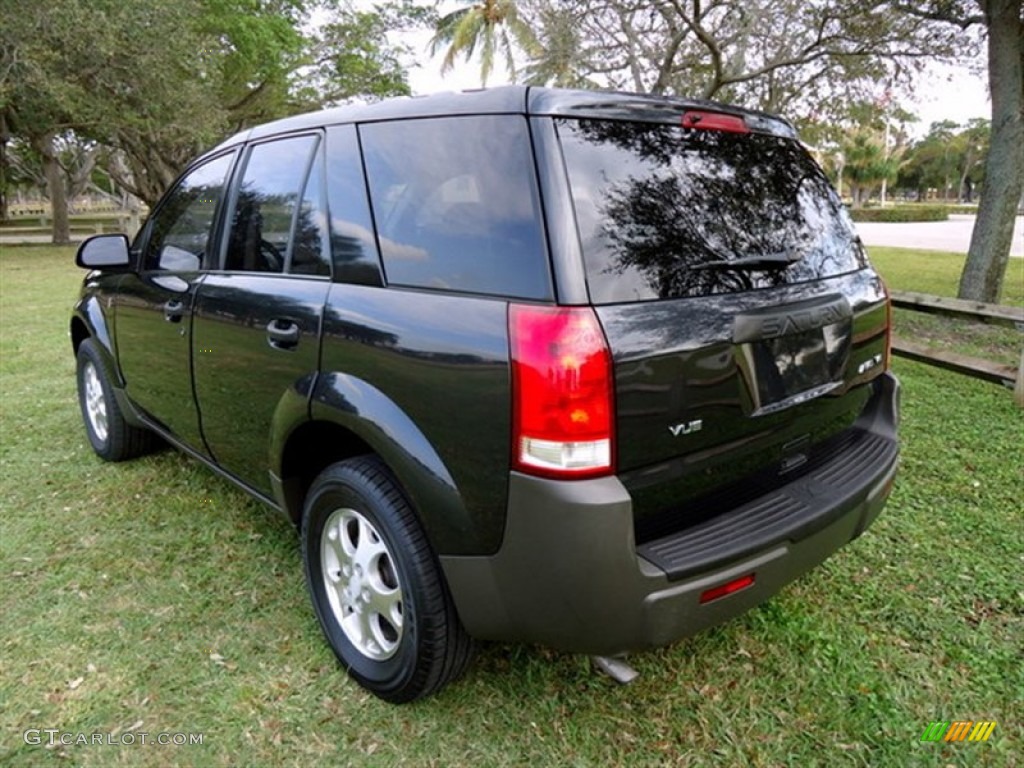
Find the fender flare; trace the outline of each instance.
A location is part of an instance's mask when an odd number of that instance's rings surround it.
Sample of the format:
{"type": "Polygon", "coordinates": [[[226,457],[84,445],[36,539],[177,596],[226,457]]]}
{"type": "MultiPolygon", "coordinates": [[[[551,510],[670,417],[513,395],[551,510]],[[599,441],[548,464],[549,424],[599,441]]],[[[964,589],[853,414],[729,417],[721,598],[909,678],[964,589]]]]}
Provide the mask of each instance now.
{"type": "Polygon", "coordinates": [[[96,340],[109,358],[109,363],[119,385],[123,385],[123,380],[120,375],[119,368],[116,364],[116,353],[111,325],[98,297],[94,295],[89,295],[84,297],[75,305],[71,321],[69,325],[69,332],[74,340],[73,327],[77,319],[85,325],[88,336],[96,340]]]}
{"type": "Polygon", "coordinates": [[[125,392],[125,382],[118,365],[111,319],[104,310],[100,298],[93,293],[83,297],[75,304],[69,324],[69,336],[72,342],[73,349],[76,353],[81,342],[88,338],[97,342],[104,358],[108,373],[114,382],[113,392],[124,417],[132,426],[150,428],[149,424],[144,421],[136,407],[130,400],[125,392]],[[84,326],[85,331],[84,335],[76,339],[76,325],[84,326]]]}
{"type": "MultiPolygon", "coordinates": [[[[382,391],[358,377],[338,372],[325,372],[318,376],[309,403],[309,420],[335,424],[350,432],[369,446],[389,466],[413,505],[436,554],[461,554],[483,551],[477,526],[467,510],[450,472],[430,442],[408,415],[382,391]]],[[[282,401],[275,415],[274,434],[288,435],[298,424],[283,431],[284,421],[296,417],[300,393],[295,391],[282,401]]],[[[284,437],[274,451],[272,470],[280,477],[284,437]]]]}

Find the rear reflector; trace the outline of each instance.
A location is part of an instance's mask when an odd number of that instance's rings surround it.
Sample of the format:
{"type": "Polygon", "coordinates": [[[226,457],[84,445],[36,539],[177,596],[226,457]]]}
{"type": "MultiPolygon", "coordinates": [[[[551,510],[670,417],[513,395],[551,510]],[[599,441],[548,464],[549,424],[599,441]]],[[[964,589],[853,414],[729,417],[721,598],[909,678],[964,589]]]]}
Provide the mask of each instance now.
{"type": "Polygon", "coordinates": [[[686,128],[710,130],[738,133],[750,133],[750,129],[742,117],[706,111],[699,111],[691,110],[685,112],[682,117],[682,125],[686,128]]]}
{"type": "Polygon", "coordinates": [[[752,573],[705,591],[700,596],[699,603],[704,604],[716,600],[744,589],[752,585],[755,580],[755,574],[752,573]]]}
{"type": "Polygon", "coordinates": [[[512,363],[513,416],[512,468],[531,474],[560,478],[579,478],[610,474],[613,468],[612,364],[609,349],[595,313],[591,308],[514,305],[509,306],[509,333],[512,363]]]}

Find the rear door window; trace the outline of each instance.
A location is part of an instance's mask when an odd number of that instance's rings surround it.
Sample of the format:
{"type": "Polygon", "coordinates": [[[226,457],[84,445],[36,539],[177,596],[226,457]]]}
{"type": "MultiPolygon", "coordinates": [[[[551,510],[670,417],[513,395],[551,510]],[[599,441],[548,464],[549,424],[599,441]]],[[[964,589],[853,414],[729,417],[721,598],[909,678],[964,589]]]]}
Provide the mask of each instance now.
{"type": "Polygon", "coordinates": [[[360,130],[370,195],[387,282],[394,285],[535,299],[551,298],[551,285],[527,123],[523,116],[474,116],[366,124],[360,130]]]}
{"type": "Polygon", "coordinates": [[[317,136],[308,135],[256,144],[250,150],[234,203],[224,269],[230,271],[281,273],[287,271],[298,274],[328,275],[330,270],[326,244],[326,220],[323,214],[323,173],[319,153],[315,152],[319,140],[317,136]]]}
{"type": "Polygon", "coordinates": [[[775,135],[684,128],[680,125],[561,119],[556,122],[572,189],[591,298],[597,304],[698,296],[753,290],[829,277],[863,268],[867,263],[847,213],[821,170],[797,141],[775,135]]]}

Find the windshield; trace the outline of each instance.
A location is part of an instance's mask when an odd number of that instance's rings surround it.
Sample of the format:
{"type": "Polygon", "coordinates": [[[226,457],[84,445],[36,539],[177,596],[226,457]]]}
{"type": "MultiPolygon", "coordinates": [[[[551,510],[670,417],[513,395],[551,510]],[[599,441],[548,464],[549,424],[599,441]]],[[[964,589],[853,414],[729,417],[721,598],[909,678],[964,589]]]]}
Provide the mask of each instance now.
{"type": "Polygon", "coordinates": [[[584,255],[591,300],[599,304],[708,295],[751,290],[824,278],[863,268],[867,263],[847,213],[823,173],[797,141],[773,135],[685,129],[680,126],[615,121],[562,119],[556,121],[568,171],[584,255]]]}

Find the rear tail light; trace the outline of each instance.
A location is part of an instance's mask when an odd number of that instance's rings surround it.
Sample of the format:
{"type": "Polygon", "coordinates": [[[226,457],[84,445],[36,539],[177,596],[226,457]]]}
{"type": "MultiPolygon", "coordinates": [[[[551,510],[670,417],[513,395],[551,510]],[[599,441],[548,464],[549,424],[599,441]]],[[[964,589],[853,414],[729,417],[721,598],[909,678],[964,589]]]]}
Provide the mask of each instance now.
{"type": "Polygon", "coordinates": [[[513,420],[513,468],[530,474],[559,478],[580,478],[611,474],[613,470],[613,441],[612,366],[609,348],[595,313],[591,308],[513,305],[509,309],[509,330],[512,364],[513,420]]]}

